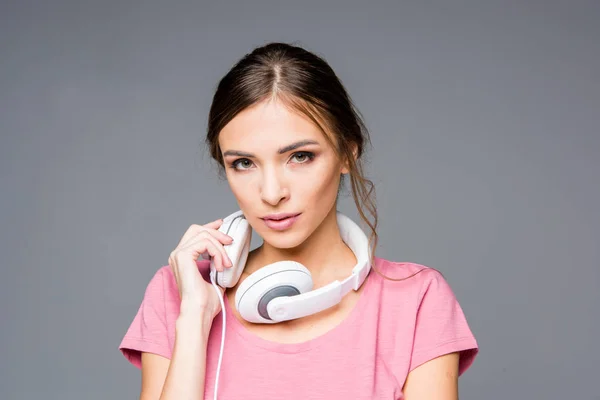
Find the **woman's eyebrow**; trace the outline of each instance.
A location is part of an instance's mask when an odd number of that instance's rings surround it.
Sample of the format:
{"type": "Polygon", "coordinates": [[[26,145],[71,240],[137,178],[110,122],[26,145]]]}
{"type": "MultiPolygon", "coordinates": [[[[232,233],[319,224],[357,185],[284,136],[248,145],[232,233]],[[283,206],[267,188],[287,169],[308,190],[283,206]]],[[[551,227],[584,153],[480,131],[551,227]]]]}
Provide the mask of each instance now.
{"type": "MultiPolygon", "coordinates": [[[[314,144],[318,145],[319,142],[312,140],[302,140],[283,147],[278,150],[279,155],[291,151],[303,146],[314,144]]],[[[241,151],[235,150],[228,150],[223,153],[223,156],[232,156],[251,157],[255,157],[253,154],[241,151]]]]}
{"type": "Polygon", "coordinates": [[[278,149],[278,153],[281,154],[291,151],[303,146],[308,145],[314,144],[318,145],[320,143],[314,140],[303,140],[301,141],[300,141],[278,149]]]}

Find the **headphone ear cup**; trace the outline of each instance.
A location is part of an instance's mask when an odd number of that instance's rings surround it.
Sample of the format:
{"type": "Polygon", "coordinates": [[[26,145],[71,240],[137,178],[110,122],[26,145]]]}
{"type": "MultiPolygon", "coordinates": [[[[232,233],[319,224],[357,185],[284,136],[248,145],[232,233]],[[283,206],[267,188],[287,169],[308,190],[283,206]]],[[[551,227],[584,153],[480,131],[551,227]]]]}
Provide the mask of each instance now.
{"type": "MultiPolygon", "coordinates": [[[[233,266],[225,269],[221,272],[215,272],[216,278],[216,283],[223,288],[230,288],[235,286],[239,280],[244,269],[247,259],[249,253],[252,234],[252,230],[249,224],[245,218],[236,218],[226,225],[224,223],[219,230],[233,238],[233,242],[229,245],[223,245],[226,253],[232,262],[233,266]]],[[[213,263],[211,260],[211,269],[213,269],[213,263]]]]}
{"type": "Polygon", "coordinates": [[[261,268],[243,280],[236,292],[235,299],[236,308],[240,314],[246,321],[256,323],[276,323],[271,318],[267,310],[268,303],[273,299],[277,297],[298,295],[312,290],[313,286],[312,278],[309,270],[300,263],[292,261],[280,261],[268,265],[261,268]]]}

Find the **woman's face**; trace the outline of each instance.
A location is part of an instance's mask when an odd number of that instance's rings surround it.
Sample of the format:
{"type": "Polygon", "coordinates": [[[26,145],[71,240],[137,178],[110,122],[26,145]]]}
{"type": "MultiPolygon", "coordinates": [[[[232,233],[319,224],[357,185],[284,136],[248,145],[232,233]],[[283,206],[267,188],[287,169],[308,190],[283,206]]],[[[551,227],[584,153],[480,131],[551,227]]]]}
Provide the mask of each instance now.
{"type": "Polygon", "coordinates": [[[303,243],[322,223],[334,208],[340,181],[340,174],[349,172],[337,158],[334,150],[314,123],[304,116],[291,111],[278,101],[270,101],[260,103],[241,112],[224,127],[219,135],[219,143],[225,163],[227,180],[245,217],[256,232],[270,245],[277,248],[293,248],[303,243]],[[299,216],[277,223],[266,221],[264,217],[281,213],[289,213],[299,216]]]}

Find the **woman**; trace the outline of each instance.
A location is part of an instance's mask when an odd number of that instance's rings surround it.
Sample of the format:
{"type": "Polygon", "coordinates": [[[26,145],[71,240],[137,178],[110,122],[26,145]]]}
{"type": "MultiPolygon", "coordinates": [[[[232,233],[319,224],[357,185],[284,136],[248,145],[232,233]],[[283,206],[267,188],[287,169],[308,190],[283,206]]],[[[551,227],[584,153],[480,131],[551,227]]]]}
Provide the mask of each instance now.
{"type": "Polygon", "coordinates": [[[226,321],[225,349],[219,371],[220,381],[215,382],[221,345],[222,303],[208,280],[209,261],[197,259],[208,252],[219,272],[232,265],[224,249],[233,239],[218,230],[223,220],[189,227],[169,257],[169,264],[159,269],[148,285],[143,301],[119,348],[129,361],[142,370],[141,399],[212,399],[216,382],[220,399],[458,399],[458,378],[472,363],[479,349],[453,292],[439,272],[419,264],[386,260],[372,255],[371,272],[360,287],[343,297],[339,304],[309,316],[272,324],[251,323],[243,319],[234,305],[236,290],[249,275],[266,265],[281,260],[298,261],[310,270],[315,289],[349,276],[358,260],[342,238],[336,217],[336,202],[344,180],[348,178],[361,219],[369,226],[371,250],[377,246],[377,216],[371,183],[362,174],[362,157],[368,134],[344,87],[328,64],[321,58],[295,45],[272,43],[258,48],[241,59],[218,84],[209,115],[207,142],[212,156],[224,169],[227,181],[247,221],[263,240],[262,245],[249,253],[243,274],[236,286],[223,290],[226,321]],[[275,222],[284,213],[293,215],[288,220],[275,222]]]}

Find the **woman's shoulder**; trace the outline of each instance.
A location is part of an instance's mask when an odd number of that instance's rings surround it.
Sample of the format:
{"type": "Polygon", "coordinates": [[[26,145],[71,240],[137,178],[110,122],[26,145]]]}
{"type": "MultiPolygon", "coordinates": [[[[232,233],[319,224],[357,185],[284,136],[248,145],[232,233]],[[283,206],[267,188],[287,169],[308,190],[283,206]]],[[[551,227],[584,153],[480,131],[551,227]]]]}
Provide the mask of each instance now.
{"type": "Polygon", "coordinates": [[[438,283],[441,281],[447,283],[442,273],[438,270],[430,266],[415,262],[407,261],[394,261],[380,257],[375,257],[375,261],[372,269],[377,281],[384,284],[386,288],[397,291],[400,287],[404,291],[410,288],[417,289],[426,287],[432,283],[438,283]]]}
{"type": "Polygon", "coordinates": [[[470,328],[463,310],[447,280],[441,272],[434,268],[416,262],[397,262],[379,258],[374,265],[373,285],[377,290],[371,291],[376,300],[377,308],[381,314],[379,318],[380,330],[379,336],[385,343],[394,343],[401,348],[388,349],[397,359],[388,355],[387,359],[391,364],[398,363],[403,359],[402,350],[409,351],[400,344],[410,345],[410,364],[408,371],[429,360],[441,355],[456,351],[461,353],[459,368],[460,375],[469,367],[478,351],[478,345],[470,328]]]}
{"type": "Polygon", "coordinates": [[[449,304],[458,303],[455,293],[443,274],[437,269],[421,263],[406,261],[394,261],[382,258],[376,257],[371,273],[373,277],[372,285],[376,287],[375,291],[384,307],[401,308],[405,310],[411,309],[417,311],[425,304],[437,304],[441,306],[449,304]]]}

